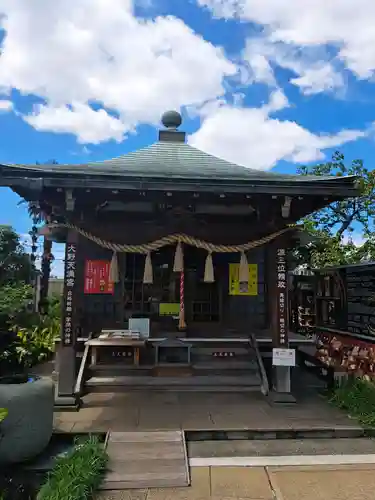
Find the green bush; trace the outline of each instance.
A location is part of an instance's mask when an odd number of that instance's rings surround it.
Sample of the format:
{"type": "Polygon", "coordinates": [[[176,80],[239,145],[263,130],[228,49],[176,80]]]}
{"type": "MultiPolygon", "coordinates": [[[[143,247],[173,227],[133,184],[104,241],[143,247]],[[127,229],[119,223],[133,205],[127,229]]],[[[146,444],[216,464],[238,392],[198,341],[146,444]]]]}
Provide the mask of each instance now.
{"type": "Polygon", "coordinates": [[[8,284],[0,287],[0,328],[5,328],[10,325],[15,324],[20,324],[23,326],[30,326],[31,323],[37,319],[37,315],[33,313],[31,307],[33,303],[33,288],[29,285],[22,283],[18,283],[16,284],[8,284]]]}
{"type": "Polygon", "coordinates": [[[350,377],[343,381],[336,386],[330,399],[332,403],[348,412],[352,416],[358,419],[361,424],[368,427],[375,427],[375,386],[373,382],[354,377],[350,377]]]}
{"type": "Polygon", "coordinates": [[[57,459],[53,468],[49,475],[47,480],[40,490],[37,496],[37,500],[88,500],[99,487],[102,481],[105,472],[107,461],[107,454],[102,443],[95,437],[91,437],[84,441],[77,441],[72,452],[57,459]]]}
{"type": "Polygon", "coordinates": [[[43,327],[43,325],[29,328],[12,327],[17,336],[17,339],[15,348],[19,365],[24,367],[29,368],[48,359],[54,350],[55,342],[59,335],[60,326],[57,329],[52,326],[43,327]]]}
{"type": "Polygon", "coordinates": [[[6,285],[0,288],[0,374],[4,375],[28,368],[49,358],[54,351],[55,341],[60,336],[61,320],[61,298],[53,297],[48,300],[47,309],[48,314],[40,315],[34,312],[31,306],[33,302],[33,290],[31,286],[22,284],[6,285]]]}

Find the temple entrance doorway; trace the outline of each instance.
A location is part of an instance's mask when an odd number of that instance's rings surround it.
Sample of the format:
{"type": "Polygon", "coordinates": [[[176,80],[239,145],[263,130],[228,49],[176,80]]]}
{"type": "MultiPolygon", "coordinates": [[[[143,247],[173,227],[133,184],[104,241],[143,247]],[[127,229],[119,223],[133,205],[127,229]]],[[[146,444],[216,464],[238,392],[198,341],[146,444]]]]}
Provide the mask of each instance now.
{"type": "Polygon", "coordinates": [[[125,255],[123,282],[124,321],[136,316],[147,316],[151,319],[152,329],[151,336],[157,336],[162,335],[163,330],[178,330],[178,319],[180,308],[181,293],[183,293],[187,331],[195,332],[198,326],[220,323],[221,315],[221,293],[220,280],[210,283],[204,282],[205,252],[191,247],[184,247],[184,261],[185,271],[182,279],[181,273],[173,271],[173,263],[175,248],[167,246],[154,253],[152,258],[153,276],[153,284],[143,284],[144,256],[135,254],[129,254],[125,255]]]}

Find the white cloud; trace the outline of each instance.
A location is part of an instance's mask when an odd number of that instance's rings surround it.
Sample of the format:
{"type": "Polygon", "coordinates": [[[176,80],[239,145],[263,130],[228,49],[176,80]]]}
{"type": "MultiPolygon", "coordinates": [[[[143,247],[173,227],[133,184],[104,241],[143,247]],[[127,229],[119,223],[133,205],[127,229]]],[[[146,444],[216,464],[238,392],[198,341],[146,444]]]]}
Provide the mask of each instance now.
{"type": "Polygon", "coordinates": [[[271,93],[269,103],[268,103],[262,107],[263,111],[269,114],[279,111],[289,106],[289,103],[287,98],[283,92],[279,89],[278,89],[271,93]]]}
{"type": "Polygon", "coordinates": [[[12,101],[5,99],[0,99],[0,113],[12,111],[13,109],[13,105],[12,101]]]}
{"type": "Polygon", "coordinates": [[[225,94],[223,83],[225,77],[236,73],[237,67],[225,57],[223,51],[201,38],[179,19],[171,17],[159,17],[154,20],[140,20],[134,17],[131,0],[40,0],[34,3],[27,0],[0,0],[1,25],[6,32],[0,60],[0,88],[5,92],[15,88],[24,94],[39,96],[46,102],[25,119],[38,129],[75,133],[82,143],[96,143],[111,137],[119,141],[123,134],[141,123],[156,123],[165,110],[186,105],[196,106],[225,94]],[[113,118],[104,111],[94,111],[90,105],[94,102],[118,113],[119,119],[113,118]]]}
{"type": "Polygon", "coordinates": [[[299,87],[304,94],[313,94],[333,90],[344,86],[344,80],[341,74],[335,71],[330,64],[322,64],[322,65],[310,68],[305,68],[298,77],[291,79],[291,83],[299,87]]]}
{"type": "Polygon", "coordinates": [[[246,48],[244,52],[244,59],[249,63],[250,69],[250,80],[260,83],[264,83],[270,86],[277,86],[276,81],[273,69],[270,63],[270,59],[266,53],[261,50],[260,43],[256,48],[254,43],[248,43],[246,48]]]}
{"type": "MultiPolygon", "coordinates": [[[[338,38],[339,29],[331,30],[332,37],[328,40],[329,27],[336,21],[342,28],[352,18],[344,13],[339,14],[338,0],[332,0],[327,14],[315,11],[310,0],[302,4],[292,0],[288,3],[277,0],[196,0],[228,17],[236,15],[264,26],[262,37],[247,42],[240,64],[229,60],[221,48],[214,46],[195,33],[181,20],[171,16],[146,19],[135,18],[132,0],[0,0],[0,24],[5,32],[0,59],[0,92],[7,96],[15,88],[22,94],[36,96],[43,101],[28,115],[17,114],[37,130],[74,134],[81,144],[95,144],[112,139],[120,142],[141,123],[156,124],[165,110],[185,107],[191,116],[199,116],[202,121],[201,129],[191,136],[190,141],[203,149],[236,162],[260,169],[269,169],[280,159],[305,162],[324,158],[324,148],[337,146],[366,135],[359,131],[344,131],[331,135],[316,135],[293,121],[275,119],[274,113],[290,105],[274,74],[275,64],[290,70],[296,75],[290,80],[306,94],[340,88],[344,83],[336,61],[330,60],[324,45],[328,41],[337,45],[342,59],[351,69],[363,59],[354,59],[354,33],[350,39],[338,38]],[[254,81],[264,82],[272,88],[269,102],[260,108],[244,108],[243,86],[254,81]],[[234,76],[239,87],[228,91],[227,81],[234,76]],[[242,60],[248,63],[249,75],[242,60]],[[313,29],[309,25],[320,21],[313,29]],[[305,11],[311,13],[311,21],[305,11]]],[[[369,64],[372,52],[368,51],[362,54],[369,64]]],[[[368,37],[370,32],[365,28],[362,35],[368,37]]]]}
{"type": "MultiPolygon", "coordinates": [[[[316,58],[315,62],[317,67],[305,75],[306,68],[300,67],[302,81],[293,81],[297,85],[302,84],[302,90],[310,89],[312,93],[340,85],[337,66],[342,64],[360,78],[366,79],[373,76],[375,69],[375,53],[373,49],[375,45],[375,3],[371,0],[358,0],[357,4],[349,0],[308,0],[304,1],[296,0],[281,1],[277,0],[196,0],[199,5],[209,8],[217,16],[225,18],[238,18],[263,26],[264,39],[272,46],[282,43],[284,50],[297,49],[315,49],[330,46],[338,53],[334,60],[327,55],[322,59],[316,58]]],[[[259,54],[255,58],[255,67],[259,64],[259,54]]]]}
{"type": "Polygon", "coordinates": [[[326,134],[316,135],[294,122],[287,120],[283,121],[270,117],[272,113],[287,105],[286,97],[279,91],[275,91],[271,96],[269,103],[260,108],[239,108],[223,105],[213,110],[205,116],[201,128],[189,138],[190,144],[207,152],[244,166],[261,170],[271,169],[281,159],[302,163],[324,159],[323,149],[336,147],[365,136],[366,132],[355,130],[344,130],[336,134],[330,135],[326,134]]]}
{"type": "Polygon", "coordinates": [[[273,43],[265,37],[248,39],[242,55],[245,62],[249,65],[250,71],[250,78],[257,82],[266,84],[272,87],[277,87],[277,82],[272,65],[287,69],[294,73],[296,77],[290,79],[291,83],[300,88],[301,92],[307,95],[323,92],[335,91],[345,86],[345,80],[343,75],[331,62],[326,60],[328,58],[327,51],[319,48],[298,48],[289,44],[273,43]],[[258,63],[262,60],[262,64],[258,63]]]}
{"type": "Polygon", "coordinates": [[[25,120],[37,130],[44,131],[51,131],[59,133],[72,133],[77,136],[78,142],[95,144],[112,139],[121,142],[127,127],[120,120],[109,115],[105,110],[101,109],[94,111],[90,106],[80,103],[76,103],[69,107],[67,106],[53,107],[40,105],[35,107],[34,112],[24,118],[25,120]]]}

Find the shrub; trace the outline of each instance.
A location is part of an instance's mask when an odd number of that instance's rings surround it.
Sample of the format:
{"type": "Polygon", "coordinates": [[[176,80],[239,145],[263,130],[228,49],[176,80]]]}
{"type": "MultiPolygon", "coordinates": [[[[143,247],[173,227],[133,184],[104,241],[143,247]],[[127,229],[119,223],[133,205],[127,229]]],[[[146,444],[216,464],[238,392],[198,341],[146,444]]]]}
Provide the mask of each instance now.
{"type": "Polygon", "coordinates": [[[38,318],[32,311],[33,297],[33,288],[29,285],[22,283],[18,284],[8,284],[0,287],[0,328],[6,328],[12,324],[20,324],[23,326],[31,326],[29,325],[38,318]]]}
{"type": "Polygon", "coordinates": [[[0,375],[16,372],[32,366],[49,358],[54,351],[55,341],[60,335],[61,298],[51,298],[48,302],[48,314],[44,315],[36,314],[30,307],[33,292],[31,287],[21,284],[22,285],[6,285],[0,289],[0,375]]]}
{"type": "Polygon", "coordinates": [[[84,441],[76,441],[75,446],[72,452],[64,456],[57,458],[54,466],[48,477],[47,481],[42,487],[37,496],[37,500],[87,500],[92,497],[93,492],[98,489],[104,476],[107,460],[107,455],[103,446],[96,437],[91,437],[84,441]]]}
{"type": "Polygon", "coordinates": [[[362,425],[370,427],[375,427],[375,386],[373,382],[358,378],[350,377],[349,378],[339,383],[334,390],[330,400],[338,407],[346,410],[352,416],[358,419],[358,420],[362,425]]]}
{"type": "Polygon", "coordinates": [[[17,336],[16,346],[17,360],[19,365],[29,369],[36,364],[48,359],[54,349],[55,341],[58,336],[58,332],[52,327],[47,327],[37,326],[33,328],[24,328],[12,327],[17,336]]]}

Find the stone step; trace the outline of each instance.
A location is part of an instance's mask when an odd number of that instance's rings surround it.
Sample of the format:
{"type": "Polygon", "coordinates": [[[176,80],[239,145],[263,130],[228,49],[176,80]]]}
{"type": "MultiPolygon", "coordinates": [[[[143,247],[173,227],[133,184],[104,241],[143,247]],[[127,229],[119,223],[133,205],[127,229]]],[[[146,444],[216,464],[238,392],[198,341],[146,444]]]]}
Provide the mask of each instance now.
{"type": "Polygon", "coordinates": [[[240,457],[263,457],[286,456],[299,456],[303,455],[307,456],[322,455],[348,455],[375,454],[375,439],[362,437],[334,439],[318,437],[314,439],[310,438],[298,439],[269,439],[210,441],[192,442],[188,443],[189,458],[240,457]]]}
{"type": "Polygon", "coordinates": [[[149,389],[188,391],[209,391],[213,392],[250,391],[260,391],[260,379],[257,373],[234,376],[221,375],[193,376],[175,377],[167,376],[125,376],[121,375],[115,376],[94,376],[88,379],[86,383],[86,390],[89,392],[118,392],[126,390],[135,391],[149,389]]]}
{"type": "MultiPolygon", "coordinates": [[[[258,371],[256,364],[242,362],[238,364],[224,361],[220,362],[196,363],[191,366],[192,370],[194,376],[218,376],[222,375],[231,376],[238,376],[257,375],[258,371]]],[[[109,365],[91,365],[89,368],[89,375],[93,377],[133,376],[145,378],[143,377],[151,376],[157,367],[149,365],[136,367],[123,365],[109,365]]]]}
{"type": "Polygon", "coordinates": [[[100,489],[108,490],[133,489],[159,487],[181,487],[188,486],[190,482],[186,450],[183,431],[165,431],[161,432],[110,432],[107,443],[108,462],[106,475],[100,489]]]}

